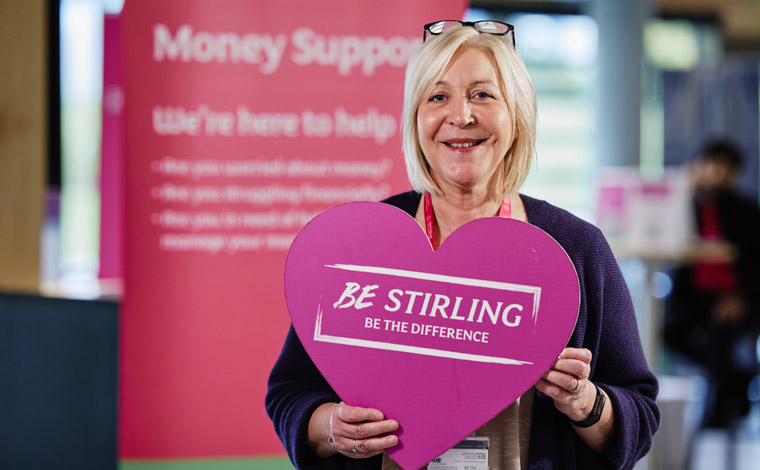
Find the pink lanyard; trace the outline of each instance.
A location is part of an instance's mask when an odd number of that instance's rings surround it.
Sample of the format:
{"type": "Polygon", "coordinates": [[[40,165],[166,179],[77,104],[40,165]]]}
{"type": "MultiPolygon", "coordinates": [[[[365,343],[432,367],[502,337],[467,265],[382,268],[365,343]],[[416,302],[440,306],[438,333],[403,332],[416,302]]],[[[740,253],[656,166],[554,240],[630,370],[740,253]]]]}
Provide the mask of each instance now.
{"type": "MultiPolygon", "coordinates": [[[[426,193],[424,196],[424,212],[426,233],[432,247],[435,251],[437,249],[434,238],[434,214],[432,204],[432,198],[430,193],[426,193]]],[[[511,214],[511,202],[508,196],[503,199],[498,216],[504,218],[510,218],[511,214]]]]}

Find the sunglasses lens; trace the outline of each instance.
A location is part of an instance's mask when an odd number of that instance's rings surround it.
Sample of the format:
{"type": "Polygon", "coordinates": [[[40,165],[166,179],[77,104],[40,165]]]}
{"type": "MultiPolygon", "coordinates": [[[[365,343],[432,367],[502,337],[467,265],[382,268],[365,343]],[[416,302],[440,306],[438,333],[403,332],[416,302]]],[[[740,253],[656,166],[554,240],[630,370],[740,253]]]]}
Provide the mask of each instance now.
{"type": "Polygon", "coordinates": [[[498,34],[506,34],[509,30],[509,26],[505,24],[500,22],[486,21],[479,21],[474,23],[474,26],[476,30],[483,33],[498,34]]]}
{"type": "Polygon", "coordinates": [[[461,23],[457,21],[440,21],[435,23],[434,23],[427,28],[430,33],[435,34],[440,34],[449,29],[456,27],[461,26],[461,23]]]}

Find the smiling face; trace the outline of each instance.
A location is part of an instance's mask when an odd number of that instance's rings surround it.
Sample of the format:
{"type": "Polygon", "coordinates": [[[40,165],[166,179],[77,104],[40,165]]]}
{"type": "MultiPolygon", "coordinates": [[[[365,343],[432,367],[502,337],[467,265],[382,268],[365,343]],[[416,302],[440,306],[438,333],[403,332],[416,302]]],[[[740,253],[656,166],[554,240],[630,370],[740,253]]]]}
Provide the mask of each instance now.
{"type": "Polygon", "coordinates": [[[444,193],[451,190],[468,192],[486,190],[501,191],[501,169],[506,154],[513,142],[513,125],[508,106],[500,87],[496,69],[487,54],[480,49],[466,46],[454,56],[442,77],[425,92],[417,112],[417,124],[420,146],[429,165],[432,179],[444,193]]]}

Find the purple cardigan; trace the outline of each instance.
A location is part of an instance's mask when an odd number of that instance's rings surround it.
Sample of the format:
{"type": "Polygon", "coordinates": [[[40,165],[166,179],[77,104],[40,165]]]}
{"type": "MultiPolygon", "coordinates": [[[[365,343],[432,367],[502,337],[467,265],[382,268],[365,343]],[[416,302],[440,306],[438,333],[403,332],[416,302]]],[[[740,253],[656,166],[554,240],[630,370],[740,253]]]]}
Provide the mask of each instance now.
{"type": "MultiPolygon", "coordinates": [[[[604,237],[596,227],[551,204],[522,195],[528,221],[551,235],[565,250],[573,262],[579,278],[581,297],[579,316],[568,347],[586,347],[593,353],[590,380],[606,390],[614,407],[614,440],[605,454],[596,454],[580,441],[566,416],[557,411],[550,397],[537,391],[534,404],[529,451],[530,469],[585,469],[606,468],[629,469],[650,449],[652,438],[658,427],[660,415],[655,401],[658,390],[657,380],[647,365],[642,349],[630,296],[616,261],[604,237]]],[[[381,456],[363,460],[348,459],[339,454],[319,462],[308,450],[306,440],[310,416],[317,407],[325,402],[340,401],[308,356],[291,326],[281,353],[270,375],[265,407],[291,460],[298,469],[368,469],[380,469],[381,456]]],[[[421,197],[419,193],[406,192],[382,201],[398,207],[414,217],[421,197]]]]}

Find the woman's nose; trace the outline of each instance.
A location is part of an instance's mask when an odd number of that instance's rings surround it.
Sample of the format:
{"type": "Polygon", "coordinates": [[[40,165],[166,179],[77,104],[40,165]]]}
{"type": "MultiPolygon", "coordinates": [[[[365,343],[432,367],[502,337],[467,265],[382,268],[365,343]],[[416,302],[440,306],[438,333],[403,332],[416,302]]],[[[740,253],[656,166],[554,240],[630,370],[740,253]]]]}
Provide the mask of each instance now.
{"type": "Polygon", "coordinates": [[[452,99],[450,103],[448,120],[453,125],[460,127],[465,127],[474,121],[471,104],[466,97],[459,97],[461,98],[452,99]]]}

